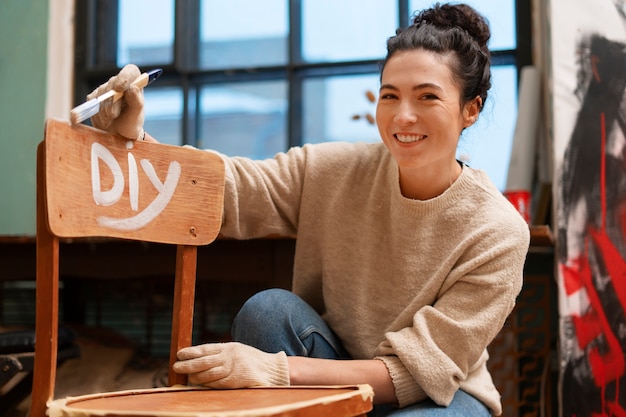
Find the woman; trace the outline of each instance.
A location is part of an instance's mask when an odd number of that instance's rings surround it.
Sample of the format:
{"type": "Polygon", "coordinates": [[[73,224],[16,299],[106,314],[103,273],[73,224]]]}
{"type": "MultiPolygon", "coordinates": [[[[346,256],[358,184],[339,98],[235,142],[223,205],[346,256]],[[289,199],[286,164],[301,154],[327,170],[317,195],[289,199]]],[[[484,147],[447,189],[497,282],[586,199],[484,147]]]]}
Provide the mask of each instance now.
{"type": "MultiPolygon", "coordinates": [[[[528,226],[482,171],[463,165],[454,158],[461,133],[478,119],[490,87],[490,56],[486,44],[491,34],[485,20],[469,6],[444,4],[419,12],[411,26],[388,39],[388,52],[382,67],[376,120],[383,143],[371,144],[326,143],[295,148],[264,161],[226,157],[226,196],[222,234],[237,238],[298,233],[292,292],[271,289],[253,296],[243,307],[233,323],[233,342],[195,346],[179,351],[175,371],[188,374],[190,383],[219,388],[234,388],[261,385],[371,384],[375,393],[373,415],[405,416],[434,415],[500,415],[500,398],[486,367],[487,347],[500,330],[513,307],[522,284],[522,272],[529,241],[528,226]]],[[[142,131],[141,91],[132,87],[126,94],[126,107],[118,119],[121,108],[94,117],[94,124],[130,138],[154,139],[142,131]]],[[[111,88],[124,89],[140,72],[132,65],[94,92],[92,98],[111,88]]]]}

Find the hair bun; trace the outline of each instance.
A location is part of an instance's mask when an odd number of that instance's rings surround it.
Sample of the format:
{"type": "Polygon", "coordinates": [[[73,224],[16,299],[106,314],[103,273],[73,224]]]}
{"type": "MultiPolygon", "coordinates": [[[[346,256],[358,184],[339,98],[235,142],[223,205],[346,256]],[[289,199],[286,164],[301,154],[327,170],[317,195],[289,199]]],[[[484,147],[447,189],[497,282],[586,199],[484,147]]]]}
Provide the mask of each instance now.
{"type": "Polygon", "coordinates": [[[482,48],[486,48],[491,35],[487,20],[473,8],[465,4],[457,4],[455,5],[438,3],[431,8],[421,11],[414,18],[413,25],[418,26],[425,23],[444,29],[450,29],[454,27],[458,27],[470,34],[482,48]]]}

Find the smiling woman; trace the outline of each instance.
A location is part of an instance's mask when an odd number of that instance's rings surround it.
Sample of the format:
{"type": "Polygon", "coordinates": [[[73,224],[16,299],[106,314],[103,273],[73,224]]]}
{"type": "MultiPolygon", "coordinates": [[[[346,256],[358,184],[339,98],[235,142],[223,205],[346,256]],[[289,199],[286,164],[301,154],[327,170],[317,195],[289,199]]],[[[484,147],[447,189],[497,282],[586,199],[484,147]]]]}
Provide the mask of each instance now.
{"type": "Polygon", "coordinates": [[[477,96],[467,103],[462,100],[458,81],[454,79],[450,66],[457,63],[456,59],[441,59],[440,54],[422,49],[414,49],[398,52],[387,60],[382,73],[380,93],[376,115],[376,120],[382,139],[399,166],[400,187],[405,197],[424,200],[438,196],[444,191],[458,178],[462,169],[455,156],[459,138],[463,130],[475,121],[481,108],[482,99],[477,96]]]}
{"type": "MultiPolygon", "coordinates": [[[[486,45],[491,33],[482,15],[467,5],[439,4],[418,14],[410,26],[388,39],[376,115],[382,143],[333,142],[295,146],[264,161],[218,154],[225,164],[224,212],[220,233],[239,240],[274,235],[297,235],[292,291],[272,289],[253,295],[234,318],[231,342],[207,343],[179,350],[175,371],[187,375],[190,383],[215,388],[241,388],[260,385],[337,385],[367,383],[374,389],[375,416],[422,416],[437,410],[442,415],[485,416],[502,413],[502,404],[487,367],[487,347],[498,333],[512,310],[522,285],[522,274],[529,242],[529,226],[483,172],[458,162],[455,155],[460,134],[478,118],[491,85],[490,54],[486,45]]],[[[142,100],[128,100],[120,118],[142,120],[142,100]]],[[[128,76],[127,66],[102,87],[122,84],[128,76]]],[[[108,128],[115,119],[94,120],[99,128],[108,128]]],[[[151,131],[145,138],[158,137],[159,132],[151,131]]]]}

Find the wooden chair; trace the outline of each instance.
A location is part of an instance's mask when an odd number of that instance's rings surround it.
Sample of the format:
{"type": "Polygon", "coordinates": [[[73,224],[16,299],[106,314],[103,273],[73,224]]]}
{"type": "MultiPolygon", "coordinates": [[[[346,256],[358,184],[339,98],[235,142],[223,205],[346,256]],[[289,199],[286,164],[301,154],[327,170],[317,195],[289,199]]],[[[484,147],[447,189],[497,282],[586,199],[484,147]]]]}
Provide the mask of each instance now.
{"type": "Polygon", "coordinates": [[[90,415],[153,415],[254,416],[318,415],[349,416],[365,415],[371,408],[373,393],[368,385],[340,387],[281,387],[234,390],[214,390],[187,386],[186,378],[172,371],[177,350],[191,344],[197,246],[210,244],[217,236],[221,225],[224,189],[224,168],[222,159],[214,154],[176,146],[130,141],[84,125],[70,126],[67,122],[51,119],[46,122],[44,141],[37,148],[37,231],[36,346],[30,417],[69,415],[83,416],[90,415]],[[56,369],[58,328],[59,238],[119,238],[177,245],[173,316],[169,366],[169,387],[164,388],[84,395],[79,397],[53,400],[56,369]]]}

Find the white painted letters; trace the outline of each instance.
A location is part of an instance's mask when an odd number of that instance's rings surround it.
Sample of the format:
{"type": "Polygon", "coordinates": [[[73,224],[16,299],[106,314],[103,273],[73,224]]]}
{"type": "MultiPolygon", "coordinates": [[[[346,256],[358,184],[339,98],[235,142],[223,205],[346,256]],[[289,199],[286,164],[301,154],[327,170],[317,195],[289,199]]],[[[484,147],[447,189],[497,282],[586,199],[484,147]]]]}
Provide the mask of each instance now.
{"type": "Polygon", "coordinates": [[[92,193],[94,199],[97,205],[109,206],[114,204],[121,198],[124,186],[124,178],[119,164],[109,150],[105,147],[97,143],[93,143],[91,150],[91,161],[92,193]],[[101,159],[109,168],[113,176],[114,182],[112,188],[107,191],[102,191],[101,187],[99,163],[101,159]]]}
{"type": "Polygon", "coordinates": [[[128,157],[129,184],[129,190],[130,204],[133,211],[138,211],[138,206],[139,185],[137,165],[135,158],[132,153],[128,152],[128,157]]]}
{"type": "MultiPolygon", "coordinates": [[[[157,196],[145,209],[133,216],[125,218],[116,218],[105,216],[101,216],[96,219],[101,226],[119,230],[136,230],[144,227],[157,217],[167,206],[175,192],[181,173],[181,165],[176,161],[170,162],[165,180],[161,182],[151,162],[146,159],[141,159],[140,164],[143,171],[157,191],[157,196]]],[[[110,206],[118,202],[121,198],[125,187],[124,174],[119,164],[112,153],[105,146],[93,142],[91,152],[91,166],[92,192],[94,200],[97,205],[110,206]],[[100,173],[100,161],[107,165],[113,176],[113,185],[110,190],[102,191],[100,173]]],[[[127,157],[130,209],[135,212],[139,210],[139,174],[136,160],[133,154],[129,152],[127,157]]]]}

